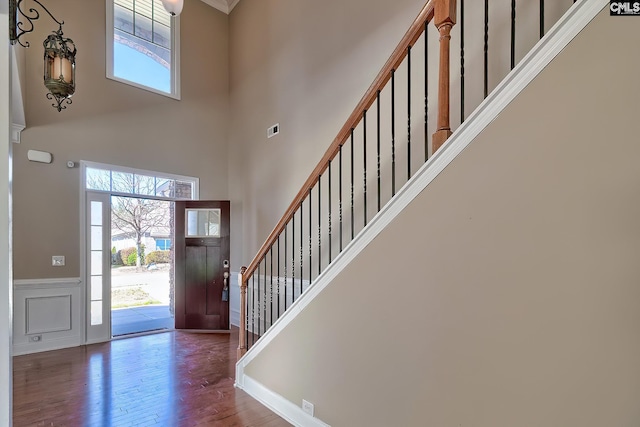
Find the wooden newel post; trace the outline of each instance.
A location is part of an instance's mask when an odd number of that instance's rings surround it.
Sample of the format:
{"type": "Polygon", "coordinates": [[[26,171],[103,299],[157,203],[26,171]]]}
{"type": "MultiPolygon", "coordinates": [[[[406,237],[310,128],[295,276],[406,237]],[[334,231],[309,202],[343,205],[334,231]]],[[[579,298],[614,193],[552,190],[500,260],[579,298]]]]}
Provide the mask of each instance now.
{"type": "Polygon", "coordinates": [[[440,43],[439,78],[438,103],[438,112],[437,129],[432,138],[432,151],[435,153],[452,134],[450,124],[450,33],[456,19],[456,0],[440,0],[436,2],[434,13],[434,23],[438,30],[440,35],[439,39],[440,43]]]}
{"type": "Polygon", "coordinates": [[[239,345],[237,351],[237,358],[239,359],[248,351],[245,345],[246,341],[246,333],[247,329],[246,320],[246,314],[247,282],[245,281],[244,274],[246,273],[247,267],[243,266],[238,276],[238,281],[240,289],[240,317],[239,340],[239,345]]]}

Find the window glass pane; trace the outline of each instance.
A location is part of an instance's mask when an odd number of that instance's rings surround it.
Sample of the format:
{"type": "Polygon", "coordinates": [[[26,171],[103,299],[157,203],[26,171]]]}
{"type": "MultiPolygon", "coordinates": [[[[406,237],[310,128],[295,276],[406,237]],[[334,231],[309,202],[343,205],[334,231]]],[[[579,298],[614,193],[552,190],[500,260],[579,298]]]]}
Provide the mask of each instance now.
{"type": "Polygon", "coordinates": [[[171,36],[170,27],[163,25],[159,23],[154,23],[154,37],[153,42],[170,50],[171,44],[171,36]]]}
{"type": "Polygon", "coordinates": [[[158,179],[156,185],[156,195],[165,197],[174,198],[175,194],[175,181],[168,179],[158,179]]]}
{"type": "Polygon", "coordinates": [[[155,178],[150,176],[138,175],[137,174],[134,176],[135,180],[135,184],[134,188],[135,190],[135,194],[146,195],[155,195],[155,178]]]}
{"type": "Polygon", "coordinates": [[[96,201],[91,201],[91,220],[90,218],[91,225],[102,225],[102,202],[96,201]]]}
{"type": "Polygon", "coordinates": [[[86,170],[86,188],[91,189],[105,191],[110,191],[110,171],[106,170],[91,168],[87,167],[86,170]]]}
{"type": "MultiPolygon", "coordinates": [[[[163,198],[174,199],[179,198],[185,200],[193,200],[197,189],[196,184],[196,180],[191,181],[187,179],[178,181],[160,174],[154,176],[153,173],[147,174],[138,174],[134,172],[127,172],[89,167],[85,167],[87,188],[92,190],[116,193],[122,193],[130,195],[153,196],[157,196],[163,198]]],[[[95,214],[99,216],[89,225],[102,225],[101,206],[100,202],[91,202],[97,203],[93,209],[96,209],[95,214]]]]}
{"type": "Polygon", "coordinates": [[[135,13],[135,21],[134,34],[138,37],[152,42],[152,22],[150,18],[139,13],[135,13]]]}
{"type": "Polygon", "coordinates": [[[92,301],[102,300],[102,295],[103,287],[102,289],[103,281],[103,276],[99,275],[101,276],[92,276],[91,279],[91,292],[90,297],[92,301]]]}
{"type": "Polygon", "coordinates": [[[153,20],[169,28],[171,24],[171,18],[170,14],[166,12],[163,5],[161,0],[153,0],[153,11],[154,13],[153,20]]]}
{"type": "Polygon", "coordinates": [[[103,323],[102,316],[102,301],[92,301],[91,304],[91,324],[92,326],[96,325],[100,325],[103,323]]]}
{"type": "Polygon", "coordinates": [[[101,251],[92,251],[91,253],[91,257],[90,274],[93,275],[97,275],[102,274],[102,264],[103,252],[101,251]]]}
{"type": "Polygon", "coordinates": [[[172,50],[172,17],[165,10],[160,0],[114,0],[113,45],[113,76],[168,93],[172,93],[172,50]]]}
{"type": "Polygon", "coordinates": [[[131,10],[133,10],[134,4],[134,0],[115,0],[114,2],[115,4],[128,9],[131,10]]]}
{"type": "Polygon", "coordinates": [[[102,226],[100,225],[92,225],[91,228],[91,250],[98,250],[96,251],[102,250],[102,236],[103,238],[102,230],[102,226]]]}
{"type": "Polygon", "coordinates": [[[128,33],[133,34],[133,12],[131,9],[127,9],[119,5],[115,5],[114,10],[114,28],[124,31],[128,33]]]}
{"type": "Polygon", "coordinates": [[[191,237],[220,237],[220,209],[186,209],[186,218],[187,222],[186,227],[186,236],[191,237]]]}
{"type": "Polygon", "coordinates": [[[192,199],[193,195],[193,191],[192,189],[193,183],[187,182],[176,181],[175,186],[176,186],[175,195],[175,199],[184,199],[188,200],[192,199]]]}
{"type": "Polygon", "coordinates": [[[112,174],[112,188],[114,192],[129,193],[133,193],[134,187],[134,177],[132,173],[118,172],[114,171],[112,174]]]}

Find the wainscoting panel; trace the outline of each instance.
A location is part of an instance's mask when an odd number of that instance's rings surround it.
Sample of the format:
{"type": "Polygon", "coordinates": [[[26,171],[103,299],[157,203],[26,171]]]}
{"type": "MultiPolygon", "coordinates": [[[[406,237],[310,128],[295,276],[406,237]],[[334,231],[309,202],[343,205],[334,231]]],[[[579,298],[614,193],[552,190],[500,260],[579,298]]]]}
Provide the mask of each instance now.
{"type": "Polygon", "coordinates": [[[50,279],[18,280],[14,281],[14,314],[13,337],[13,354],[18,355],[77,346],[82,344],[82,295],[81,280],[77,278],[66,278],[64,279],[50,279]]]}
{"type": "Polygon", "coordinates": [[[25,327],[27,335],[65,331],[71,330],[72,304],[71,295],[63,295],[61,296],[38,297],[32,298],[26,298],[26,323],[25,327]]]}

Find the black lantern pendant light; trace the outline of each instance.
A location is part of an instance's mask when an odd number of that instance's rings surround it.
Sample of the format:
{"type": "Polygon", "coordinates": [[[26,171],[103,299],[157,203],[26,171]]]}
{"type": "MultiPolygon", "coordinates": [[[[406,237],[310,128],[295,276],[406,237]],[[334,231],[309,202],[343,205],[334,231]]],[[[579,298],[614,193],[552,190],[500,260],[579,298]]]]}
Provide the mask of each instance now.
{"type": "MultiPolygon", "coordinates": [[[[59,26],[58,30],[53,32],[43,41],[44,51],[44,83],[49,91],[47,98],[55,102],[51,105],[59,111],[66,109],[66,104],[71,104],[71,97],[75,91],[75,59],[77,50],[73,41],[63,35],[62,26],[64,22],[59,21],[37,0],[32,0],[44,10],[59,26]]],[[[35,9],[30,7],[26,14],[21,7],[23,0],[9,0],[10,11],[10,40],[12,44],[17,43],[24,47],[29,47],[29,42],[22,43],[21,36],[34,30],[34,21],[40,18],[40,13],[35,9]],[[28,25],[26,29],[23,22],[18,21],[18,13],[25,18],[28,25]]]]}

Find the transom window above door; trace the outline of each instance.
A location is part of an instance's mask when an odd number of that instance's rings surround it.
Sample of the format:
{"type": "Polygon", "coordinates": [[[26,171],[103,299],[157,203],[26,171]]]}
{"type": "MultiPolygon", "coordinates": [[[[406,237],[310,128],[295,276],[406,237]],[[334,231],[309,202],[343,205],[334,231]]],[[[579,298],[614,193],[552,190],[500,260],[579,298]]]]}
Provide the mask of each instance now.
{"type": "Polygon", "coordinates": [[[164,8],[160,0],[106,0],[107,14],[107,50],[107,77],[125,83],[157,93],[179,99],[180,95],[179,84],[179,18],[171,16],[164,8]]]}
{"type": "Polygon", "coordinates": [[[116,195],[133,195],[166,200],[198,200],[198,190],[199,182],[198,178],[184,176],[172,175],[140,170],[89,162],[83,162],[84,168],[84,183],[87,190],[106,192],[116,195]]]}

